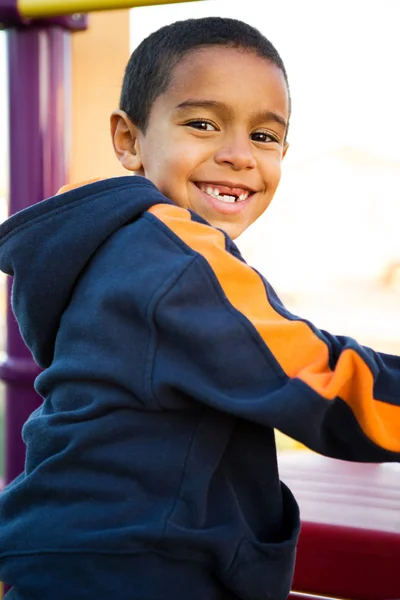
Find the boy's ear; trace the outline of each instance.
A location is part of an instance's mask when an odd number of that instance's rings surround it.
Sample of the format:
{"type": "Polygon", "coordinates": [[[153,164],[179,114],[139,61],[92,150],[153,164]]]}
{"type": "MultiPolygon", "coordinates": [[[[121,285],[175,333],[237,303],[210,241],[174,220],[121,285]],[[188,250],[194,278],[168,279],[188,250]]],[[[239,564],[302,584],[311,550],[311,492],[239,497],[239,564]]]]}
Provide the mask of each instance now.
{"type": "Polygon", "coordinates": [[[289,143],[285,141],[282,154],[282,159],[284,158],[289,147],[289,143]]]}
{"type": "Polygon", "coordinates": [[[110,117],[110,126],[113,145],[115,153],[121,164],[127,170],[139,173],[143,171],[139,140],[138,139],[139,129],[131,120],[127,114],[121,110],[114,110],[110,117]]]}

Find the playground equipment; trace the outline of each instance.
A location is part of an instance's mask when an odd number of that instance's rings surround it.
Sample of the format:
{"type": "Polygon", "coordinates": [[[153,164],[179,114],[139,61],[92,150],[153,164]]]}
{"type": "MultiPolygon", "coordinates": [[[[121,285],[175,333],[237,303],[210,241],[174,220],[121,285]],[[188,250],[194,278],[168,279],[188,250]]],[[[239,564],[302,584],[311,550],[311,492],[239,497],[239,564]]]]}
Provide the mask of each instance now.
{"type": "Polygon", "coordinates": [[[298,548],[293,589],[321,594],[334,598],[345,598],[355,600],[392,600],[400,598],[400,579],[398,572],[400,561],[400,464],[390,463],[381,465],[352,463],[326,458],[309,452],[293,451],[279,455],[280,478],[291,488],[300,506],[302,525],[298,548]]]}
{"type": "MultiPolygon", "coordinates": [[[[400,490],[399,486],[400,472],[397,465],[351,465],[302,453],[291,453],[280,457],[281,477],[292,488],[299,500],[303,524],[294,583],[296,589],[310,593],[359,600],[400,600],[400,579],[397,575],[396,565],[400,564],[400,490]]],[[[70,35],[87,27],[85,12],[169,3],[165,0],[0,0],[0,24],[7,29],[8,49],[10,140],[10,193],[9,204],[11,214],[28,206],[26,202],[34,203],[54,194],[67,180],[67,149],[66,133],[70,129],[70,35]]],[[[33,382],[39,371],[20,337],[13,317],[10,312],[7,316],[7,358],[0,366],[0,377],[6,384],[5,440],[5,482],[11,481],[24,469],[24,449],[20,433],[23,424],[40,401],[33,388],[33,382]]],[[[306,596],[293,592],[293,599],[299,600],[306,596]]]]}
{"type": "Polygon", "coordinates": [[[14,11],[14,19],[22,21],[32,19],[40,19],[52,17],[59,17],[65,15],[78,14],[93,11],[110,10],[135,7],[186,2],[192,0],[88,0],[5,0],[0,5],[0,9],[4,8],[4,11],[9,11],[9,16],[0,18],[10,20],[10,16],[14,11]]]}

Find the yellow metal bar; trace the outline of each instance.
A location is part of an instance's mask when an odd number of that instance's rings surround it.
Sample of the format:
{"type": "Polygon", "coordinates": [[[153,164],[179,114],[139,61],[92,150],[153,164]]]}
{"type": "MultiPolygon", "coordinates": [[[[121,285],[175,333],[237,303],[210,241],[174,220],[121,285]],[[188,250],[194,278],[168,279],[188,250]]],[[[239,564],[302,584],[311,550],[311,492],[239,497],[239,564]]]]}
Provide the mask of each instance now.
{"type": "Polygon", "coordinates": [[[128,8],[132,8],[140,6],[148,6],[192,1],[194,0],[17,0],[17,6],[20,16],[24,18],[31,18],[35,19],[66,15],[76,13],[83,13],[95,11],[110,10],[128,8]]]}

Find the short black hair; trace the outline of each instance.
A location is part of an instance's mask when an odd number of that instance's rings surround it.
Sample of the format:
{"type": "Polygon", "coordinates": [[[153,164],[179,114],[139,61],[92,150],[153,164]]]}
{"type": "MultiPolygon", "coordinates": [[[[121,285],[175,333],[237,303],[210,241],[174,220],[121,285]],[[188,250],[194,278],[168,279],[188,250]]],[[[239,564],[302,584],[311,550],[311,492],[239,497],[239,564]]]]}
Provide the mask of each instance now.
{"type": "Polygon", "coordinates": [[[290,113],[290,93],[286,70],[283,62],[278,52],[271,42],[255,28],[241,21],[229,18],[213,17],[190,19],[179,21],[159,29],[145,38],[132,54],[126,67],[120,100],[120,109],[126,112],[132,121],[145,133],[151,108],[158,96],[165,92],[170,84],[174,66],[189,52],[198,48],[208,46],[223,46],[248,50],[269,61],[280,69],[284,77],[288,92],[290,113]]]}

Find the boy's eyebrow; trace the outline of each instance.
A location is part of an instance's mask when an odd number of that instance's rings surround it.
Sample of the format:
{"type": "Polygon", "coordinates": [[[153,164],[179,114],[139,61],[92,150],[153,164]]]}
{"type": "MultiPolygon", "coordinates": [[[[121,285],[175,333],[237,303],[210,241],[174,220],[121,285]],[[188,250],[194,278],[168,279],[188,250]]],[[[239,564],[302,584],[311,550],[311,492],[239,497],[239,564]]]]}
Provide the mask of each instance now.
{"type": "MultiPolygon", "coordinates": [[[[175,107],[176,109],[195,108],[216,108],[226,113],[232,112],[232,109],[227,105],[219,101],[213,100],[189,99],[182,102],[175,107]]],[[[287,127],[287,121],[279,114],[273,111],[267,110],[255,113],[251,116],[251,120],[258,121],[274,121],[280,124],[286,129],[287,127]]]]}

